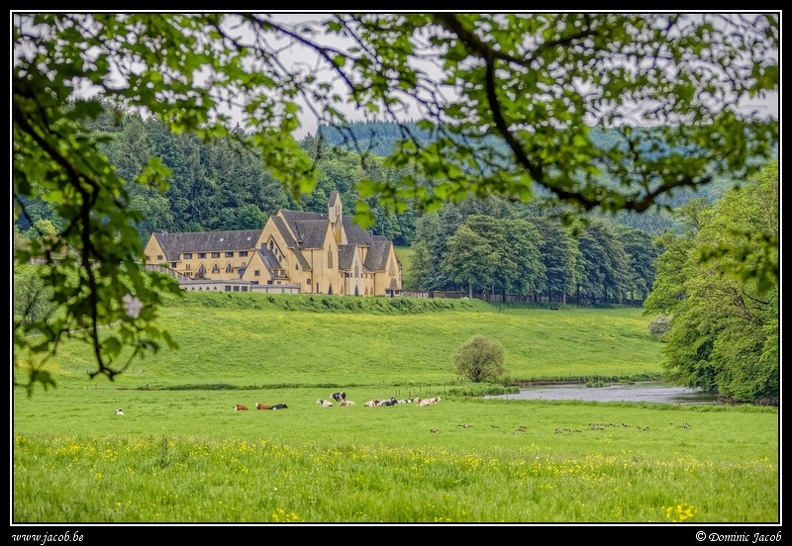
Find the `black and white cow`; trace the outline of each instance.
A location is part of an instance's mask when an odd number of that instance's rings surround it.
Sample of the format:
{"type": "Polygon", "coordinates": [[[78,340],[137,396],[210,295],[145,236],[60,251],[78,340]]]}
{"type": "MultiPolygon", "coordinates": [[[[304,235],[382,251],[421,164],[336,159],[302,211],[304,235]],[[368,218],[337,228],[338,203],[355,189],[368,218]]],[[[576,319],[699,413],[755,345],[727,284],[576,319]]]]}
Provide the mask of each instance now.
{"type": "Polygon", "coordinates": [[[332,399],[336,401],[337,402],[341,402],[345,400],[346,400],[346,393],[344,392],[336,392],[331,395],[332,399]]]}

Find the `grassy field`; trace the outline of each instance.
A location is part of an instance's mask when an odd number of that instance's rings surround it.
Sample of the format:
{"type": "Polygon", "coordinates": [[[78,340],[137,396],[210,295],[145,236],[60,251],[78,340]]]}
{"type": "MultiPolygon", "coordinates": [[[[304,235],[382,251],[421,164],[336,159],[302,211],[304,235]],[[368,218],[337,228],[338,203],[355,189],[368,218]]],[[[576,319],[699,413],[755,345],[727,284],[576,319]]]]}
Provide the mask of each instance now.
{"type": "MultiPolygon", "coordinates": [[[[459,385],[459,380],[452,368],[451,353],[472,336],[481,334],[504,345],[510,377],[516,380],[540,380],[643,376],[660,377],[662,370],[661,344],[648,334],[649,319],[636,308],[602,310],[567,308],[557,311],[542,308],[514,309],[493,307],[477,300],[454,300],[445,308],[433,309],[431,300],[414,300],[419,307],[407,309],[385,307],[390,301],[362,302],[363,298],[285,296],[278,298],[257,295],[191,294],[185,304],[162,309],[161,321],[181,347],[177,351],[165,350],[137,362],[112,385],[116,387],[165,387],[220,384],[239,387],[311,386],[399,386],[404,390],[414,390],[422,385],[459,385]],[[368,303],[365,309],[344,309],[339,302],[368,303]],[[283,301],[298,309],[283,309],[283,301]]],[[[92,354],[82,346],[67,343],[50,365],[58,381],[85,383],[86,372],[92,367],[92,354]]]]}
{"type": "Polygon", "coordinates": [[[412,264],[414,252],[414,249],[410,247],[395,247],[395,253],[402,265],[403,277],[403,285],[405,290],[416,290],[418,289],[412,279],[412,264]]]}
{"type": "Polygon", "coordinates": [[[115,381],[86,379],[91,360],[85,348],[66,345],[53,363],[59,387],[27,397],[21,387],[13,393],[13,521],[18,523],[57,522],[285,523],[321,522],[406,523],[506,522],[645,523],[706,522],[779,523],[779,412],[768,407],[488,400],[459,395],[463,383],[450,370],[450,351],[477,332],[503,342],[512,377],[525,379],[656,374],[661,370],[660,344],[647,335],[648,320],[635,309],[591,310],[495,309],[474,301],[438,310],[411,308],[398,313],[378,303],[363,313],[329,308],[343,302],[290,299],[288,305],[304,309],[286,311],[281,300],[195,298],[163,310],[162,319],[182,348],[147,357],[115,381]],[[391,397],[441,396],[440,404],[363,408],[365,400],[391,397]],[[356,406],[321,408],[314,402],[342,388],[356,406]],[[289,405],[283,411],[232,411],[234,403],[254,407],[256,402],[289,405]]]}

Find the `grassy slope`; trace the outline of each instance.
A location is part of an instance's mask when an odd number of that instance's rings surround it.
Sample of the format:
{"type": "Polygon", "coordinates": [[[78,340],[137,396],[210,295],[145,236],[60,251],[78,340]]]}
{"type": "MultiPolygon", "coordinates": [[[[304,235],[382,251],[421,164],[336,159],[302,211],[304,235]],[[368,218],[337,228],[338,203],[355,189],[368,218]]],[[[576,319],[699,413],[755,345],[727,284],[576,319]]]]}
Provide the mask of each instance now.
{"type": "MultiPolygon", "coordinates": [[[[182,303],[161,310],[161,323],[181,346],[178,350],[163,350],[134,363],[114,384],[120,386],[160,386],[225,384],[239,386],[314,386],[459,384],[450,362],[453,351],[473,335],[482,334],[505,345],[508,367],[514,380],[660,375],[662,345],[651,338],[640,309],[500,309],[473,300],[434,302],[425,300],[393,301],[381,298],[367,302],[360,298],[327,297],[311,298],[288,296],[273,298],[262,295],[189,294],[182,303]],[[355,312],[342,307],[349,304],[363,306],[355,312]],[[432,310],[442,303],[446,310],[432,310]],[[285,310],[284,305],[300,310],[285,310]]],[[[85,347],[66,343],[51,366],[60,381],[85,381],[85,372],[92,367],[91,352],[85,347]]]]}
{"type": "Polygon", "coordinates": [[[419,288],[412,283],[412,278],[411,276],[414,251],[411,247],[395,247],[395,252],[402,265],[402,272],[403,276],[402,281],[404,290],[416,290],[419,288]]]}

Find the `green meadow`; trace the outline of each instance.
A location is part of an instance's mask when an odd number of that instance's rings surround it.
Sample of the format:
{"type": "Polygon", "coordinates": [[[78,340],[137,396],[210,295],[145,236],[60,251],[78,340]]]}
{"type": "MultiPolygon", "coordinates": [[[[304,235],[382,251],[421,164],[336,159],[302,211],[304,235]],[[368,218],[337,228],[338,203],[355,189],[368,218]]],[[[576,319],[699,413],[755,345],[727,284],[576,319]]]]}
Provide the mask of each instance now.
{"type": "Polygon", "coordinates": [[[57,381],[57,388],[13,391],[13,521],[18,523],[55,522],[253,522],[257,523],[346,522],[623,522],[637,523],[716,522],[779,523],[779,414],[777,408],[747,406],[487,400],[465,394],[475,389],[453,373],[450,354],[472,335],[483,334],[504,344],[511,382],[653,378],[661,376],[661,343],[651,338],[640,309],[500,308],[469,299],[452,302],[241,294],[191,294],[161,310],[161,321],[181,346],[139,360],[114,381],[86,378],[92,361],[88,348],[67,342],[48,366],[57,381]],[[363,407],[364,401],[392,397],[442,397],[432,406],[363,407]],[[355,406],[321,408],[314,402],[343,389],[355,406]],[[254,410],[256,402],[289,405],[280,411],[254,410]],[[232,411],[235,404],[247,404],[249,411],[232,411]]]}

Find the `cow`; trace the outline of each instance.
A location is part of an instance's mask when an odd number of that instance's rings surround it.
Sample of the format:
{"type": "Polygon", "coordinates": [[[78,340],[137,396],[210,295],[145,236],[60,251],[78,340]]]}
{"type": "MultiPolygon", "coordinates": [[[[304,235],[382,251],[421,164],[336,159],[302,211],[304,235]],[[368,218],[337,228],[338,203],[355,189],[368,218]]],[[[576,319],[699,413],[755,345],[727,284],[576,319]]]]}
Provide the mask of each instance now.
{"type": "Polygon", "coordinates": [[[362,405],[365,407],[376,407],[380,402],[381,401],[375,399],[373,400],[368,401],[362,405]]]}
{"type": "Polygon", "coordinates": [[[324,408],[331,407],[333,406],[333,403],[327,400],[320,399],[316,401],[316,405],[317,404],[324,408]]]}
{"type": "Polygon", "coordinates": [[[286,404],[282,403],[281,404],[277,404],[272,406],[271,409],[274,410],[287,409],[288,407],[286,404]]]}
{"type": "Polygon", "coordinates": [[[346,400],[346,393],[344,392],[336,392],[331,395],[332,399],[339,403],[345,400],[346,400]]]}
{"type": "Polygon", "coordinates": [[[269,410],[273,408],[273,406],[268,404],[256,403],[256,409],[259,410],[269,410]]]}
{"type": "Polygon", "coordinates": [[[391,398],[386,400],[381,401],[378,405],[381,406],[393,406],[397,404],[397,399],[395,398],[391,398]]]}
{"type": "Polygon", "coordinates": [[[341,407],[354,406],[355,404],[355,402],[350,400],[344,400],[338,405],[341,407]]]}
{"type": "Polygon", "coordinates": [[[234,411],[243,411],[248,410],[248,407],[242,404],[237,404],[233,406],[234,411]]]}
{"type": "Polygon", "coordinates": [[[417,405],[420,407],[431,405],[439,402],[440,400],[440,396],[426,399],[416,399],[417,405]]]}
{"type": "Polygon", "coordinates": [[[115,415],[121,416],[125,415],[122,409],[120,408],[116,410],[115,415]]]}

